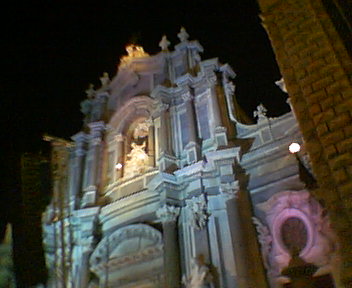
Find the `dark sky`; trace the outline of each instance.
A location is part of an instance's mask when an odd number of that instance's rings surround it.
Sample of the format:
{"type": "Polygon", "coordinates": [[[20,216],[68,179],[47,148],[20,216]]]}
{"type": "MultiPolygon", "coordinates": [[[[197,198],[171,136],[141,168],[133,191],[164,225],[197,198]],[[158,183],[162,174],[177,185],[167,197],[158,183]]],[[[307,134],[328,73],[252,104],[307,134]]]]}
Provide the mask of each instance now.
{"type": "Polygon", "coordinates": [[[82,117],[79,104],[85,97],[84,91],[90,82],[97,84],[102,73],[106,70],[111,75],[116,74],[116,67],[127,43],[133,41],[143,46],[146,52],[151,54],[160,51],[158,44],[163,34],[166,34],[171,43],[170,49],[179,42],[177,37],[180,27],[184,26],[190,35],[190,39],[197,39],[204,48],[203,58],[218,57],[222,63],[229,63],[237,74],[235,82],[238,101],[250,115],[260,101],[267,105],[271,115],[276,115],[286,109],[285,97],[272,82],[281,78],[267,36],[260,24],[258,9],[255,0],[209,1],[145,1],[141,0],[119,1],[99,1],[99,4],[86,4],[90,1],[30,1],[26,4],[15,2],[2,11],[2,25],[3,63],[1,67],[1,90],[2,130],[7,139],[8,145],[15,147],[15,151],[35,150],[43,132],[62,137],[68,138],[80,129],[82,117]]]}

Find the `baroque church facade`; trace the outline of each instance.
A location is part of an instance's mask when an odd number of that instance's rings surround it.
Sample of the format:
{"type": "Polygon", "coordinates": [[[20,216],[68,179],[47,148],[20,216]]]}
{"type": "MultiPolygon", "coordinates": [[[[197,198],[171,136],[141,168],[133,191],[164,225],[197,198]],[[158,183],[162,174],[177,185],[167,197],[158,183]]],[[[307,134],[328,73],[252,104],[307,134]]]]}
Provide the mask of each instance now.
{"type": "Polygon", "coordinates": [[[234,97],[235,87],[231,80],[236,76],[229,65],[220,63],[217,58],[204,60],[199,57],[204,48],[196,41],[190,41],[186,31],[182,28],[179,34],[180,43],[171,51],[165,35],[160,43],[161,52],[150,57],[140,46],[127,46],[127,55],[122,57],[117,73],[111,80],[106,73],[101,79],[101,88],[95,89],[91,86],[86,92],[88,97],[81,105],[85,118],[82,130],[73,136],[70,142],[48,136],[52,146],[53,199],[43,216],[44,244],[49,277],[48,287],[147,287],[295,287],[288,268],[297,264],[314,266],[311,278],[331,285],[313,287],[338,287],[338,261],[335,237],[324,209],[311,195],[310,190],[319,188],[308,183],[304,176],[313,177],[300,132],[293,111],[274,119],[267,117],[265,108],[261,104],[255,112],[257,124],[246,124],[234,97]],[[301,144],[301,151],[293,155],[287,150],[292,141],[301,144]]]}

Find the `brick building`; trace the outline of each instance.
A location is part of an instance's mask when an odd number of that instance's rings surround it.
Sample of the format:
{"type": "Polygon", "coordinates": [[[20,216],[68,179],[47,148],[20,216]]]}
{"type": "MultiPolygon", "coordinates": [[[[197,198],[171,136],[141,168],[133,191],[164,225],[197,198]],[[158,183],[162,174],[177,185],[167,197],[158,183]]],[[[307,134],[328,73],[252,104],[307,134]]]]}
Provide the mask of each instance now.
{"type": "Polygon", "coordinates": [[[326,208],[338,238],[341,264],[339,273],[342,287],[352,287],[352,247],[351,243],[352,235],[352,161],[352,86],[351,77],[352,73],[351,42],[352,31],[351,26],[351,5],[350,1],[328,0],[258,0],[262,13],[263,24],[268,33],[296,115],[302,133],[306,148],[312,162],[312,167],[320,188],[311,192],[326,208]]]}

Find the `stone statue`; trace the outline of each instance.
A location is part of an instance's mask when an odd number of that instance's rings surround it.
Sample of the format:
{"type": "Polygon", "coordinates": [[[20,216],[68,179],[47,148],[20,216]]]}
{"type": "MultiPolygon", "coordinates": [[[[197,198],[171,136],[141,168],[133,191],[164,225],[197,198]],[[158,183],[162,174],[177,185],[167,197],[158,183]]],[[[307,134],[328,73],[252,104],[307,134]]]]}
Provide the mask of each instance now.
{"type": "Polygon", "coordinates": [[[177,34],[179,35],[177,35],[181,42],[184,42],[188,40],[189,36],[189,34],[187,33],[185,28],[183,27],[181,27],[180,32],[177,34]]]}
{"type": "Polygon", "coordinates": [[[208,266],[202,261],[201,257],[196,257],[191,259],[191,270],[190,275],[188,278],[184,275],[182,278],[182,282],[186,288],[198,288],[213,287],[212,279],[208,266]]]}
{"type": "Polygon", "coordinates": [[[127,156],[128,159],[126,161],[124,173],[124,177],[129,178],[140,174],[144,172],[145,172],[148,167],[148,164],[149,158],[146,152],[145,153],[146,142],[142,142],[144,143],[140,145],[133,143],[131,145],[132,150],[131,151],[127,156]]]}
{"type": "Polygon", "coordinates": [[[163,51],[167,51],[168,49],[168,45],[169,47],[170,43],[167,38],[166,35],[163,35],[163,36],[160,42],[159,41],[159,46],[162,50],[163,51]]]}
{"type": "Polygon", "coordinates": [[[104,72],[102,76],[101,78],[100,76],[100,79],[102,87],[106,87],[110,82],[109,74],[106,72],[104,72]]]}
{"type": "Polygon", "coordinates": [[[257,106],[257,110],[256,111],[255,110],[253,114],[256,119],[257,117],[259,121],[260,120],[266,118],[266,117],[267,110],[262,103],[261,104],[257,106]]]}

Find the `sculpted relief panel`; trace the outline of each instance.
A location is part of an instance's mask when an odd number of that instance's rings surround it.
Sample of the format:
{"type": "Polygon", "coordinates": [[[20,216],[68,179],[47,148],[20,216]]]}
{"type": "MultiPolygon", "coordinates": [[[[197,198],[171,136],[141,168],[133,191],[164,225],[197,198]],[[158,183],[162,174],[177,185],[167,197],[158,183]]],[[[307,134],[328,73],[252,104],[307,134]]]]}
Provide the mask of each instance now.
{"type": "Polygon", "coordinates": [[[110,235],[103,238],[97,246],[90,259],[91,270],[98,276],[101,282],[111,283],[111,285],[120,285],[117,287],[123,287],[123,285],[137,281],[142,281],[145,275],[156,276],[162,272],[163,258],[163,251],[162,236],[160,232],[150,226],[143,224],[133,224],[119,229],[110,235]],[[106,275],[109,275],[109,279],[105,279],[106,275]]]}

